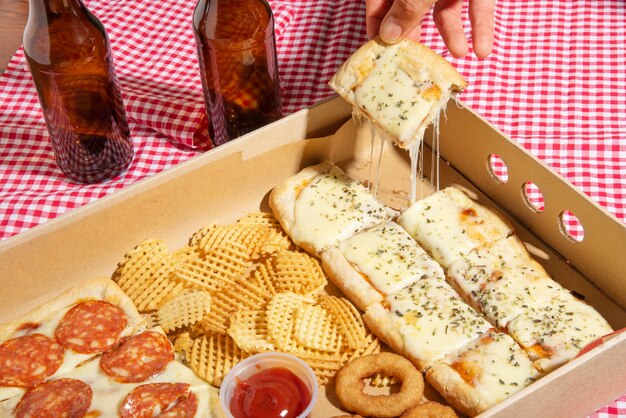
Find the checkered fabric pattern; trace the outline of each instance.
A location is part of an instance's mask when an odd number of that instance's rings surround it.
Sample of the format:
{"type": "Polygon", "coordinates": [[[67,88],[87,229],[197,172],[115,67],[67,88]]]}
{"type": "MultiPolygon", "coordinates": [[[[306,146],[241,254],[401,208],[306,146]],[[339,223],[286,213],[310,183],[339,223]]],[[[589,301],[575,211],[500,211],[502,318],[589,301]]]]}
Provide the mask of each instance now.
{"type": "MultiPolygon", "coordinates": [[[[451,61],[470,83],[460,99],[623,221],[626,217],[626,67],[626,3],[622,0],[526,0],[497,0],[495,13],[496,29],[494,51],[487,59],[479,60],[472,55],[459,59],[452,58],[441,40],[430,16],[424,20],[422,41],[451,61]]],[[[0,239],[5,239],[185,161],[202,152],[193,146],[207,144],[208,134],[191,21],[195,0],[85,0],[86,5],[104,23],[109,35],[135,147],[135,158],[126,173],[103,184],[80,185],[69,182],[56,166],[38,101],[21,49],[17,51],[0,80],[0,239]]],[[[272,0],[285,113],[291,113],[333,95],[327,83],[340,64],[367,39],[364,24],[365,0],[272,0]]],[[[626,395],[594,414],[593,418],[626,416],[626,395]]],[[[528,197],[539,210],[543,204],[540,190],[532,184],[527,187],[528,197]]],[[[582,234],[573,213],[563,219],[576,238],[582,234]]],[[[515,169],[495,160],[494,170],[504,176],[515,169]]]]}
{"type": "Polygon", "coordinates": [[[591,418],[605,418],[626,417],[626,396],[622,396],[614,402],[600,409],[588,417],[591,418]]]}
{"type": "MultiPolygon", "coordinates": [[[[626,66],[626,6],[622,0],[530,1],[499,0],[495,5],[496,32],[494,52],[482,61],[470,55],[454,60],[445,48],[430,17],[425,18],[423,41],[451,61],[470,82],[461,99],[623,221],[626,216],[626,121],[625,74],[626,66]]],[[[209,143],[191,23],[195,2],[176,0],[86,0],[87,6],[101,19],[109,33],[118,74],[133,135],[136,157],[127,173],[103,184],[79,185],[68,182],[56,166],[34,88],[21,50],[17,51],[0,80],[0,237],[6,238],[186,160],[201,152],[193,147],[209,143]]],[[[269,2],[274,12],[284,107],[287,114],[333,95],[326,83],[337,68],[366,38],[364,26],[364,0],[286,0],[269,2]]],[[[582,238],[583,231],[573,213],[563,215],[575,238],[582,238]]],[[[540,210],[543,205],[540,190],[532,184],[527,187],[528,198],[540,210]]],[[[501,173],[513,169],[496,162],[494,170],[501,173]]]]}

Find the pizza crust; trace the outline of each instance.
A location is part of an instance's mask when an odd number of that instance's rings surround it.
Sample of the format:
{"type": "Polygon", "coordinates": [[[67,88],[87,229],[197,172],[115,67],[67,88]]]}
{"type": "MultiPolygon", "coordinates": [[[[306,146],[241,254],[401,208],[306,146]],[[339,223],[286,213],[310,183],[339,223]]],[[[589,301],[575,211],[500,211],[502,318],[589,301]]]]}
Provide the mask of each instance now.
{"type": "Polygon", "coordinates": [[[434,389],[443,396],[446,401],[457,411],[461,411],[465,414],[472,417],[478,415],[490,407],[485,401],[481,399],[476,390],[468,384],[452,369],[447,364],[439,363],[434,365],[426,372],[425,376],[427,380],[434,389]]]}
{"type": "Polygon", "coordinates": [[[366,311],[369,306],[375,303],[382,303],[383,297],[362,275],[358,273],[345,257],[341,251],[336,248],[332,248],[323,252],[321,258],[324,271],[332,282],[342,291],[359,310],[366,311]]]}
{"type": "Polygon", "coordinates": [[[422,364],[417,360],[406,355],[404,347],[404,340],[398,329],[392,320],[387,309],[383,305],[382,303],[374,303],[368,307],[362,317],[365,323],[370,330],[383,341],[395,352],[406,357],[410,360],[421,370],[423,370],[422,364]]]}
{"type": "MultiPolygon", "coordinates": [[[[330,170],[334,165],[328,161],[325,161],[316,165],[307,167],[274,188],[271,192],[269,198],[269,205],[275,217],[279,222],[284,231],[293,239],[293,229],[296,221],[295,216],[295,205],[300,191],[312,180],[317,176],[330,170]]],[[[317,250],[311,243],[305,242],[297,242],[295,243],[309,253],[317,255],[317,250]]]]}
{"type": "MultiPolygon", "coordinates": [[[[20,318],[4,324],[0,325],[0,343],[12,338],[22,325],[26,323],[41,323],[47,321],[58,312],[62,310],[66,310],[78,303],[89,300],[100,300],[105,301],[117,306],[123,310],[126,315],[128,320],[127,327],[128,331],[132,331],[145,327],[146,323],[136,308],[132,301],[122,290],[117,284],[110,279],[105,277],[99,277],[84,281],[73,287],[51,300],[39,306],[30,312],[20,318]]],[[[125,332],[126,336],[130,332],[125,332]]]]}

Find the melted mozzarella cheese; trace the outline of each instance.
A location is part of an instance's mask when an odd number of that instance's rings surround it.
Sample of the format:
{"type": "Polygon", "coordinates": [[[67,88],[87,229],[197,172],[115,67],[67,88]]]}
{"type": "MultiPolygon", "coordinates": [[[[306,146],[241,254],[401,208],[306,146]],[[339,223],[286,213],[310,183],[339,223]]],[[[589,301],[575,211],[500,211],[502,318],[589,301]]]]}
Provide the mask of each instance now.
{"type": "Polygon", "coordinates": [[[412,204],[398,219],[398,223],[426,249],[445,269],[457,259],[467,254],[474,248],[480,245],[505,238],[512,233],[511,228],[491,211],[468,198],[464,193],[457,189],[450,187],[433,194],[412,204]]]}
{"type": "Polygon", "coordinates": [[[295,242],[309,242],[319,251],[338,243],[364,229],[385,221],[389,216],[387,209],[370,194],[365,187],[342,172],[337,167],[333,167],[329,172],[318,175],[300,191],[295,204],[295,221],[292,231],[292,237],[295,242]]]}
{"type": "MultiPolygon", "coordinates": [[[[58,325],[64,316],[75,304],[71,304],[50,314],[47,318],[42,318],[38,323],[39,325],[35,328],[30,327],[24,330],[15,332],[10,338],[15,338],[34,333],[42,334],[55,340],[55,332],[58,325]]],[[[48,379],[53,379],[62,376],[75,368],[82,363],[98,355],[98,353],[92,354],[87,354],[79,353],[71,349],[64,349],[63,361],[55,373],[51,375],[48,379]]],[[[130,335],[135,331],[145,326],[145,322],[141,316],[136,312],[125,312],[127,319],[127,323],[119,338],[130,335]]],[[[23,394],[25,390],[21,388],[13,387],[0,387],[0,400],[23,394]]]]}
{"type": "Polygon", "coordinates": [[[507,329],[512,337],[532,354],[536,354],[535,349],[539,346],[541,353],[536,356],[537,360],[535,365],[539,370],[548,372],[574,358],[584,346],[597,338],[612,332],[611,327],[601,315],[592,307],[576,298],[567,291],[563,290],[557,293],[555,297],[543,303],[536,303],[528,307],[507,325],[507,329]]]}
{"type": "Polygon", "coordinates": [[[427,70],[413,59],[398,48],[387,48],[376,58],[374,67],[370,69],[367,75],[354,90],[354,102],[358,112],[364,113],[377,122],[387,134],[398,140],[401,147],[406,147],[409,143],[414,141],[421,142],[427,125],[443,108],[451,96],[451,86],[438,84],[427,70]]]}
{"type": "Polygon", "coordinates": [[[479,398],[486,403],[486,407],[490,407],[518,392],[536,380],[540,375],[533,367],[532,363],[526,354],[511,337],[502,333],[492,333],[480,339],[458,355],[448,358],[445,362],[459,374],[461,378],[477,392],[479,398]]]}
{"type": "Polygon", "coordinates": [[[428,365],[458,350],[490,329],[491,325],[462,300],[444,280],[436,278],[424,278],[394,294],[390,294],[387,298],[390,308],[390,314],[404,340],[404,349],[413,356],[428,365]]]}
{"type": "MultiPolygon", "coordinates": [[[[99,369],[99,359],[95,359],[63,376],[65,378],[70,378],[80,380],[89,385],[92,390],[92,399],[87,416],[114,417],[119,416],[119,411],[126,396],[134,389],[139,386],[150,383],[186,383],[190,385],[190,390],[195,393],[198,400],[198,406],[195,417],[212,417],[210,410],[216,407],[218,400],[217,389],[210,387],[207,383],[196,376],[190,369],[175,361],[170,362],[163,372],[141,383],[119,383],[114,381],[99,369]]],[[[17,396],[0,403],[0,416],[13,416],[13,412],[22,396],[17,396]]]]}
{"type": "Polygon", "coordinates": [[[422,80],[414,80],[399,64],[399,60],[395,59],[399,52],[389,47],[377,61],[375,67],[355,90],[355,101],[358,107],[368,114],[379,123],[388,134],[403,141],[411,140],[416,131],[421,132],[415,137],[421,140],[424,128],[419,129],[437,101],[425,99],[420,93],[426,83],[429,83],[428,74],[424,73],[422,80]]]}
{"type": "Polygon", "coordinates": [[[525,309],[538,303],[545,303],[554,297],[563,288],[551,279],[542,267],[531,258],[520,241],[515,237],[510,237],[474,249],[465,256],[452,263],[447,272],[448,277],[468,302],[487,317],[490,322],[500,329],[504,329],[507,323],[522,313],[525,309]]]}
{"type": "Polygon", "coordinates": [[[358,234],[342,243],[339,248],[349,262],[358,269],[361,273],[365,274],[376,289],[384,294],[394,293],[424,277],[435,277],[443,279],[443,270],[399,225],[393,222],[389,222],[358,234]]]}

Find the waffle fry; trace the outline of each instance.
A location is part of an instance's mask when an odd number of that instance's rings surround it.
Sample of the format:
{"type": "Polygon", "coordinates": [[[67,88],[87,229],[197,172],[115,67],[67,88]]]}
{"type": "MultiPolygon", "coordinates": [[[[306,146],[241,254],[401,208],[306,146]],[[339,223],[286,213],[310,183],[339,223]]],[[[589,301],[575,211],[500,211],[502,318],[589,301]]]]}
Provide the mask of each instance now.
{"type": "Polygon", "coordinates": [[[343,366],[345,364],[340,357],[334,355],[298,354],[296,355],[308,364],[314,372],[320,385],[325,385],[329,383],[333,380],[335,375],[343,366]]]}
{"type": "Polygon", "coordinates": [[[211,311],[208,312],[201,321],[201,326],[207,331],[211,331],[226,335],[229,325],[231,316],[236,312],[240,310],[254,310],[261,309],[270,299],[271,295],[252,281],[243,279],[237,281],[232,285],[224,288],[213,294],[211,311]]]}
{"type": "Polygon", "coordinates": [[[271,212],[254,212],[246,215],[240,218],[235,222],[238,224],[245,224],[262,225],[282,230],[278,221],[271,212]]]}
{"type": "Polygon", "coordinates": [[[360,314],[356,308],[346,299],[328,295],[324,295],[319,298],[320,304],[335,320],[347,346],[352,349],[356,349],[362,346],[366,341],[366,329],[360,314]]]}
{"type": "Polygon", "coordinates": [[[278,221],[274,218],[273,214],[261,212],[262,213],[252,213],[240,218],[237,222],[237,224],[242,224],[261,225],[265,227],[269,233],[265,238],[265,240],[259,248],[259,254],[265,256],[270,255],[282,249],[292,249],[294,246],[288,235],[284,232],[278,221]]]}
{"type": "MultiPolygon", "coordinates": [[[[214,386],[218,386],[230,368],[247,356],[255,353],[277,350],[293,354],[307,362],[316,374],[320,384],[327,384],[341,367],[353,358],[380,351],[380,340],[367,332],[357,309],[347,300],[322,294],[327,281],[318,261],[295,247],[273,216],[267,213],[250,213],[231,225],[211,224],[193,234],[188,245],[170,253],[162,240],[146,240],[126,254],[116,270],[115,279],[136,303],[142,314],[151,325],[162,327],[174,342],[174,348],[195,372],[214,386]]],[[[388,382],[381,375],[380,382],[388,382]]]]}
{"type": "Polygon", "coordinates": [[[211,334],[195,339],[186,336],[177,347],[184,349],[186,361],[193,371],[212,385],[219,387],[223,379],[230,369],[240,361],[249,356],[249,354],[240,349],[234,342],[230,336],[219,334],[211,334]]]}
{"type": "Polygon", "coordinates": [[[270,339],[277,349],[285,351],[297,351],[298,345],[294,338],[293,334],[295,318],[294,314],[297,309],[307,303],[313,304],[315,300],[293,293],[287,292],[274,295],[267,305],[266,312],[267,312],[268,332],[270,339]]]}
{"type": "Polygon", "coordinates": [[[279,292],[291,292],[303,295],[319,290],[327,284],[326,278],[318,261],[314,258],[303,252],[286,250],[281,250],[272,258],[271,263],[274,287],[279,292]]]}
{"type": "Polygon", "coordinates": [[[268,260],[266,263],[258,265],[256,270],[252,273],[252,279],[261,287],[267,290],[272,296],[279,293],[274,286],[273,279],[274,281],[274,274],[273,269],[270,262],[268,260]]]}
{"type": "Polygon", "coordinates": [[[246,249],[249,260],[254,260],[261,256],[263,247],[270,237],[272,233],[271,229],[264,225],[249,223],[240,223],[242,224],[226,225],[213,224],[202,229],[194,234],[190,241],[190,245],[195,246],[203,251],[208,253],[214,248],[227,246],[237,244],[246,249]]]}
{"type": "Polygon", "coordinates": [[[173,277],[173,273],[176,263],[176,258],[169,253],[163,241],[159,240],[148,240],[139,244],[125,255],[113,276],[114,280],[134,302],[139,311],[148,311],[157,309],[164,302],[183,291],[184,285],[173,277]]]}
{"type": "Polygon", "coordinates": [[[159,308],[156,313],[156,321],[158,325],[162,327],[165,332],[169,332],[179,328],[193,324],[201,320],[206,313],[210,311],[211,301],[211,297],[207,292],[199,291],[187,291],[176,296],[159,308]]]}
{"type": "Polygon", "coordinates": [[[246,352],[256,353],[275,350],[274,344],[270,341],[268,333],[268,324],[265,310],[242,310],[235,313],[230,322],[230,325],[227,332],[239,347],[246,352]]]}
{"type": "Polygon", "coordinates": [[[381,349],[381,344],[379,339],[375,335],[367,331],[364,344],[354,351],[349,352],[345,359],[345,363],[351,362],[357,358],[370,354],[379,353],[381,349]]]}
{"type": "Polygon", "coordinates": [[[304,304],[295,309],[294,322],[294,336],[298,345],[303,347],[321,351],[323,352],[338,353],[343,345],[341,334],[336,323],[332,321],[332,318],[324,308],[318,305],[304,304]]]}
{"type": "Polygon", "coordinates": [[[203,255],[199,255],[194,253],[182,258],[174,273],[178,280],[185,282],[189,285],[212,292],[221,290],[224,286],[234,285],[236,280],[246,273],[250,266],[250,262],[247,249],[241,244],[233,243],[228,245],[219,246],[211,249],[203,255]]]}

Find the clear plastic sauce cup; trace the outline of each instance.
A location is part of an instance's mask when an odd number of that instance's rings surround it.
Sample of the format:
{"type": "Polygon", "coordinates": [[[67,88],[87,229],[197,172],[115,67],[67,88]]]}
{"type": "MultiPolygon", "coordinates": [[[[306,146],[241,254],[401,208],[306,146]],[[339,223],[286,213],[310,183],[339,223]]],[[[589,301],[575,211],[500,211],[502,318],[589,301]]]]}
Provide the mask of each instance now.
{"type": "Polygon", "coordinates": [[[288,369],[304,382],[310,391],[311,399],[308,405],[303,412],[299,414],[297,418],[304,418],[309,416],[317,400],[318,394],[318,384],[313,370],[302,360],[290,354],[275,352],[267,352],[252,356],[242,361],[233,367],[224,379],[220,389],[220,403],[225,416],[228,418],[234,418],[230,410],[231,400],[238,384],[253,375],[267,369],[280,367],[288,369]]]}

